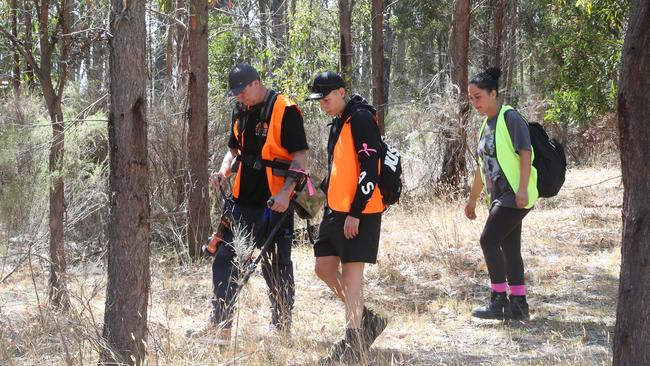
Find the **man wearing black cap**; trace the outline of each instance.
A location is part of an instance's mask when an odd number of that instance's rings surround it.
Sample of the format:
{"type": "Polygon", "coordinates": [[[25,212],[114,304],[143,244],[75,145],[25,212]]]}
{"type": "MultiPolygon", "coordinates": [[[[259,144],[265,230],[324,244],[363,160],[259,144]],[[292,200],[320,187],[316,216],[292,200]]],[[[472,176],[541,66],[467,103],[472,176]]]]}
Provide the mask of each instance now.
{"type": "Polygon", "coordinates": [[[327,195],[325,212],[314,247],[316,261],[315,272],[345,304],[347,324],[345,338],[333,345],[328,356],[320,360],[320,364],[330,364],[342,361],[346,363],[361,361],[365,353],[387,325],[387,320],[363,305],[363,275],[365,263],[376,263],[382,214],[385,208],[378,185],[380,164],[381,138],[375,116],[376,110],[359,95],[348,97],[342,77],[334,72],[325,72],[318,75],[311,86],[308,100],[319,100],[322,111],[333,117],[328,140],[328,173],[321,187],[327,195]]]}
{"type": "MultiPolygon", "coordinates": [[[[295,184],[295,172],[304,172],[307,167],[307,144],[301,109],[286,96],[266,88],[260,79],[258,72],[249,64],[238,64],[230,71],[228,96],[233,96],[238,100],[232,116],[232,125],[228,148],[218,172],[211,174],[210,182],[216,189],[232,174],[231,167],[235,159],[240,161],[233,186],[233,198],[235,202],[232,215],[238,223],[246,228],[258,247],[266,238],[267,234],[279,219],[281,213],[287,210],[295,184]],[[270,198],[273,202],[272,207],[265,207],[270,198]]],[[[293,238],[293,215],[282,226],[275,236],[273,244],[262,261],[262,272],[268,287],[271,307],[272,325],[282,332],[288,332],[291,324],[291,312],[294,301],[294,288],[293,267],[291,259],[291,246],[293,238]]],[[[222,329],[219,337],[223,340],[229,340],[232,321],[233,297],[236,292],[239,270],[234,262],[236,254],[232,245],[219,245],[212,267],[214,294],[211,322],[222,329]]],[[[228,232],[224,239],[227,244],[232,242],[232,233],[228,232]]]]}

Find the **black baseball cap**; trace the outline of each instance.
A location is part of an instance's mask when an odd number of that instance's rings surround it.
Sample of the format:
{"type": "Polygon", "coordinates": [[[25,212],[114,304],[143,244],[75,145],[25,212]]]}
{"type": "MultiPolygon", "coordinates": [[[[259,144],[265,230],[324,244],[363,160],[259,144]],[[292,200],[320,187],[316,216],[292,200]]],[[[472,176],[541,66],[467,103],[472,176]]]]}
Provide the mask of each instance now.
{"type": "Polygon", "coordinates": [[[237,64],[230,72],[228,78],[228,84],[229,90],[226,95],[229,96],[236,96],[241,93],[248,84],[255,80],[260,80],[259,74],[255,68],[250,65],[246,64],[237,64]]]}
{"type": "Polygon", "coordinates": [[[345,83],[342,77],[337,73],[331,71],[327,71],[320,74],[314,79],[313,83],[309,87],[310,93],[306,99],[307,100],[319,100],[325,97],[332,91],[342,87],[345,88],[345,83]]]}

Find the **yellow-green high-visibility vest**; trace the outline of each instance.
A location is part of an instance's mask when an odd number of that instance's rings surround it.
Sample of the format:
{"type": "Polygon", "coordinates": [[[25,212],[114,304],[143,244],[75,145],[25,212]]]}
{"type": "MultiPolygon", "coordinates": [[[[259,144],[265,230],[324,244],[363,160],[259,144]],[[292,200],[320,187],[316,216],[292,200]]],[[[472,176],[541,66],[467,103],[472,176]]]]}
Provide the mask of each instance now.
{"type": "MultiPolygon", "coordinates": [[[[513,108],[505,104],[500,110],[498,115],[494,134],[496,155],[497,161],[515,195],[519,188],[520,178],[520,158],[515,149],[505,121],[505,113],[513,108]]],[[[534,157],[534,152],[531,145],[531,168],[528,186],[528,205],[524,208],[530,208],[535,204],[538,197],[537,182],[537,170],[532,164],[534,157]]],[[[479,132],[479,141],[481,139],[484,129],[487,124],[488,118],[486,117],[479,132]]],[[[484,188],[486,187],[484,173],[482,167],[480,170],[484,188]]],[[[483,167],[483,160],[479,153],[479,164],[483,167]]],[[[485,192],[488,198],[489,192],[485,192]]]]}

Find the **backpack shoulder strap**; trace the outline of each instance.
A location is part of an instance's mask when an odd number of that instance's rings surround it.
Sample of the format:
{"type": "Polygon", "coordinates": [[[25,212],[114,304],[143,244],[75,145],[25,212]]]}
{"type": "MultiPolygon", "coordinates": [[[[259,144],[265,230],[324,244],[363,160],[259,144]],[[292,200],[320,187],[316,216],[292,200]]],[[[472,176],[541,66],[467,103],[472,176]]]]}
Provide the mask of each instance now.
{"type": "Polygon", "coordinates": [[[239,144],[243,149],[242,138],[243,132],[245,128],[247,118],[242,118],[246,109],[247,108],[237,101],[235,108],[233,108],[232,117],[231,115],[232,123],[233,127],[236,120],[237,122],[237,126],[236,137],[239,144]]]}
{"type": "Polygon", "coordinates": [[[270,120],[275,102],[277,98],[280,93],[269,89],[269,92],[265,99],[263,103],[264,103],[260,111],[260,120],[263,122],[270,122],[270,120]]]}

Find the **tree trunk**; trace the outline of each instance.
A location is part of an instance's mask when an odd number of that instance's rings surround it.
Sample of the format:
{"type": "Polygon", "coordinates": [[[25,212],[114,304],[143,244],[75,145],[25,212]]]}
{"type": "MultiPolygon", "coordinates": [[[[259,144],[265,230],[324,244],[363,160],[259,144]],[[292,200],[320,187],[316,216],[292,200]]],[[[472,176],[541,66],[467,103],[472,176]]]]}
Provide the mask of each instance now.
{"type": "MultiPolygon", "coordinates": [[[[68,77],[68,43],[66,39],[59,39],[60,45],[58,82],[56,90],[52,78],[52,59],[54,48],[49,39],[57,39],[47,32],[41,31],[39,39],[41,53],[40,68],[40,80],[41,88],[51,121],[53,131],[50,149],[48,171],[51,178],[49,193],[50,260],[51,264],[49,282],[49,301],[53,306],[65,309],[69,308],[69,300],[66,288],[65,274],[66,268],[64,241],[64,216],[65,212],[64,193],[64,183],[62,175],[62,163],[64,155],[64,125],[61,104],[64,86],[68,77]]],[[[49,19],[49,1],[42,1],[39,16],[39,29],[47,29],[49,19]]],[[[68,33],[67,17],[65,13],[69,8],[63,0],[59,7],[58,22],[62,33],[68,33]]]]}
{"type": "Polygon", "coordinates": [[[351,35],[351,30],[352,24],[351,19],[354,0],[339,0],[339,16],[340,38],[340,48],[339,52],[340,58],[339,68],[342,75],[348,86],[352,85],[352,75],[353,55],[351,35]]]}
{"type": "Polygon", "coordinates": [[[167,69],[169,62],[167,58],[168,54],[168,47],[171,51],[172,46],[167,43],[172,41],[165,27],[161,26],[162,21],[162,17],[158,17],[149,12],[149,42],[148,47],[152,64],[153,76],[151,82],[151,103],[161,99],[156,97],[158,95],[164,95],[166,91],[167,69]],[[159,39],[165,39],[165,43],[160,42],[159,39]]]}
{"type": "MultiPolygon", "coordinates": [[[[352,52],[356,59],[352,61],[356,65],[360,65],[360,67],[352,67],[351,72],[349,86],[363,95],[369,95],[370,99],[372,95],[372,38],[369,42],[359,42],[352,48],[352,52]]],[[[363,30],[363,34],[368,34],[372,35],[372,21],[362,23],[363,30]]]]}
{"type": "MultiPolygon", "coordinates": [[[[524,100],[525,96],[524,91],[525,93],[524,86],[524,64],[523,62],[520,58],[518,61],[519,79],[519,83],[520,87],[519,92],[519,98],[520,100],[524,100]]],[[[518,29],[518,37],[519,39],[523,39],[523,31],[520,29],[518,29]]]]}
{"type": "Polygon", "coordinates": [[[650,74],[643,71],[650,62],[650,4],[645,0],[633,0],[630,7],[628,28],[623,47],[618,100],[618,109],[622,178],[624,191],[622,217],[623,221],[622,236],[621,265],[617,312],[613,348],[613,365],[650,365],[650,278],[650,171],[647,167],[647,161],[650,156],[650,131],[647,127],[647,116],[650,112],[650,74]]]}
{"type": "Polygon", "coordinates": [[[407,44],[407,39],[403,36],[399,34],[395,34],[395,46],[396,50],[393,54],[392,66],[395,72],[395,74],[398,78],[404,73],[406,52],[407,44]]]}
{"type": "Polygon", "coordinates": [[[494,7],[494,2],[497,0],[489,0],[483,1],[481,7],[486,7],[485,15],[485,19],[482,21],[477,21],[475,25],[479,40],[480,44],[485,44],[486,46],[483,52],[479,52],[478,57],[483,68],[487,67],[489,65],[491,58],[491,40],[489,39],[493,33],[492,32],[492,24],[494,20],[492,17],[492,14],[486,14],[489,13],[489,9],[494,7]]]}
{"type": "MultiPolygon", "coordinates": [[[[67,30],[61,34],[67,34],[73,29],[71,28],[75,23],[75,14],[77,10],[75,7],[75,0],[61,0],[61,6],[63,9],[62,16],[65,17],[63,24],[65,24],[67,30]]],[[[66,66],[68,71],[68,78],[75,82],[78,81],[77,76],[78,78],[81,61],[81,57],[75,57],[69,59],[66,66]]],[[[78,45],[78,48],[83,48],[86,42],[82,42],[82,43],[78,45]]],[[[59,36],[62,38],[67,38],[70,36],[59,36]]]]}
{"type": "Polygon", "coordinates": [[[449,131],[446,135],[447,140],[444,154],[442,171],[439,182],[444,186],[453,187],[459,187],[465,183],[466,169],[465,151],[466,147],[466,132],[465,128],[467,123],[469,107],[467,92],[468,80],[468,58],[470,15],[470,0],[454,0],[453,7],[452,22],[449,39],[449,54],[451,69],[451,81],[459,88],[458,93],[459,110],[457,119],[453,124],[455,131],[449,131]]]}
{"type": "Polygon", "coordinates": [[[267,48],[267,40],[268,34],[267,21],[268,17],[267,8],[268,8],[267,3],[268,0],[258,0],[259,13],[260,21],[260,29],[262,45],[264,50],[267,48]]]}
{"type": "Polygon", "coordinates": [[[494,31],[492,35],[492,39],[491,56],[490,62],[492,67],[500,67],[501,63],[502,43],[503,26],[504,16],[504,10],[507,5],[506,0],[497,0],[495,5],[494,18],[494,31]]]}
{"type": "MultiPolygon", "coordinates": [[[[23,7],[24,15],[23,13],[25,39],[24,46],[26,50],[31,55],[33,51],[33,44],[32,21],[32,0],[23,0],[23,7]]],[[[32,93],[36,85],[35,75],[32,66],[29,62],[25,62],[25,72],[27,76],[27,80],[29,88],[29,92],[32,93]]]]}
{"type": "MultiPolygon", "coordinates": [[[[13,51],[13,66],[12,85],[15,92],[17,93],[19,92],[21,76],[20,59],[20,55],[18,50],[14,46],[13,51]]],[[[10,19],[11,33],[14,39],[18,39],[18,27],[17,8],[18,4],[17,0],[10,0],[10,19]]]]}
{"type": "Polygon", "coordinates": [[[149,247],[149,198],[148,153],[146,107],[146,55],[145,0],[111,0],[109,51],[109,74],[110,106],[108,119],[109,141],[109,164],[110,214],[108,232],[108,274],[103,335],[110,345],[110,349],[102,349],[100,356],[100,365],[119,362],[138,365],[143,364],[146,357],[148,296],[150,288],[149,247]]]}
{"type": "Polygon", "coordinates": [[[445,85],[445,77],[442,77],[447,73],[443,72],[445,69],[445,55],[447,51],[445,47],[447,43],[445,41],[444,34],[441,32],[437,38],[438,54],[437,54],[439,82],[439,89],[441,92],[444,91],[445,85]]]}
{"type": "MultiPolygon", "coordinates": [[[[387,11],[384,22],[384,82],[383,111],[384,119],[388,112],[388,104],[390,88],[390,82],[391,70],[393,55],[393,48],[395,41],[395,33],[390,25],[391,12],[387,11]]],[[[387,10],[387,0],[384,0],[384,11],[387,10]]]]}
{"type": "Polygon", "coordinates": [[[383,28],[383,0],[372,0],[371,9],[372,41],[371,47],[372,73],[372,98],[374,106],[377,108],[377,117],[381,134],[384,133],[384,71],[384,51],[383,28]]]}
{"type": "Polygon", "coordinates": [[[90,62],[88,73],[89,90],[93,96],[97,96],[101,90],[105,90],[105,79],[104,75],[106,50],[104,42],[93,42],[90,53],[91,53],[90,62]]]}
{"type": "MultiPolygon", "coordinates": [[[[176,34],[177,56],[178,69],[177,76],[177,87],[186,86],[186,78],[189,71],[188,33],[186,28],[179,24],[176,28],[177,32],[176,34]]],[[[176,0],[176,9],[183,9],[182,15],[177,18],[182,20],[183,24],[188,24],[185,11],[187,8],[187,0],[176,0]]]]}
{"type": "MultiPolygon", "coordinates": [[[[93,100],[99,98],[102,91],[105,91],[107,86],[105,74],[106,64],[106,43],[101,41],[95,40],[90,45],[90,55],[88,65],[87,76],[89,88],[89,94],[93,100]]],[[[99,11],[97,4],[92,2],[86,2],[86,11],[90,14],[99,11]]]]}
{"type": "Polygon", "coordinates": [[[271,37],[275,49],[274,52],[275,56],[273,62],[273,67],[278,68],[283,64],[287,54],[287,11],[286,0],[270,0],[271,24],[272,24],[271,37]]]}
{"type": "Polygon", "coordinates": [[[207,36],[208,26],[208,2],[200,0],[190,0],[190,18],[189,41],[190,73],[188,79],[188,93],[189,109],[187,113],[188,119],[188,125],[186,141],[186,148],[189,194],[187,224],[188,222],[188,245],[190,258],[200,258],[201,243],[210,235],[210,218],[208,174],[208,139],[207,135],[208,123],[208,40],[207,36]]]}
{"type": "Polygon", "coordinates": [[[49,280],[49,300],[54,306],[66,309],[69,305],[69,298],[66,289],[65,275],[66,271],[66,264],[64,244],[64,216],[65,212],[64,183],[61,170],[64,153],[64,143],[65,139],[63,117],[61,106],[61,97],[47,93],[46,101],[50,115],[53,133],[49,156],[49,170],[51,177],[49,193],[49,202],[50,258],[51,266],[49,280]]]}
{"type": "Polygon", "coordinates": [[[173,36],[172,27],[168,25],[166,28],[166,54],[165,58],[166,64],[166,75],[165,73],[167,87],[171,85],[173,70],[173,36]]]}
{"type": "Polygon", "coordinates": [[[504,103],[509,104],[512,100],[512,93],[513,77],[516,64],[517,49],[516,40],[516,34],[518,11],[518,1],[512,0],[509,18],[510,20],[510,24],[508,40],[508,55],[505,83],[504,103]]]}
{"type": "Polygon", "coordinates": [[[148,94],[145,99],[148,103],[147,108],[151,108],[152,104],[156,99],[155,94],[157,77],[159,72],[158,68],[156,66],[156,60],[153,39],[153,17],[152,13],[147,11],[145,14],[146,40],[145,47],[146,53],[147,71],[148,79],[146,83],[148,90],[148,94]]]}

